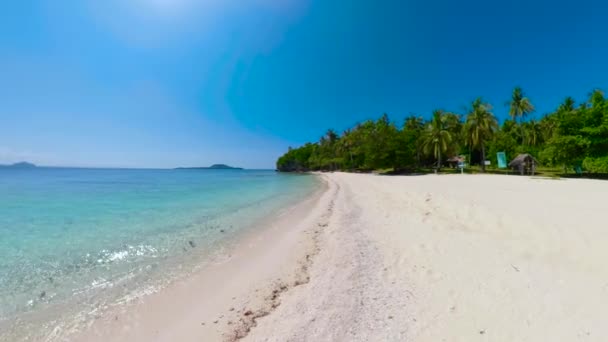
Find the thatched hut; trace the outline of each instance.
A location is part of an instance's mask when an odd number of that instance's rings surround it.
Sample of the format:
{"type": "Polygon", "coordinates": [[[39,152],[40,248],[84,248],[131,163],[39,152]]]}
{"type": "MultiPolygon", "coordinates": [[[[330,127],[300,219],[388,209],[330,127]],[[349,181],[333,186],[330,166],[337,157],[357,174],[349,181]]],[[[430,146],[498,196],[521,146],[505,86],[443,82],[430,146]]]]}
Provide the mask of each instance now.
{"type": "Polygon", "coordinates": [[[520,154],[509,163],[509,167],[515,171],[518,171],[522,175],[527,174],[534,175],[536,168],[539,164],[537,160],[533,156],[529,154],[520,154]]]}

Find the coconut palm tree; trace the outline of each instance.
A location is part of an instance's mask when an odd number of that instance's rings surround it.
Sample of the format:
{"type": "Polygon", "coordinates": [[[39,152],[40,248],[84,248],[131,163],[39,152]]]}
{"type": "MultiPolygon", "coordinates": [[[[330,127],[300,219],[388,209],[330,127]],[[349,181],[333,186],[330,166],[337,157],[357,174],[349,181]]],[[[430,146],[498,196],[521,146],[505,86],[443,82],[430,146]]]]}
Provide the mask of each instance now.
{"type": "Polygon", "coordinates": [[[575,109],[575,100],[571,97],[566,97],[562,104],[561,103],[558,109],[559,111],[563,111],[567,112],[572,111],[575,109]]]}
{"type": "Polygon", "coordinates": [[[542,140],[543,133],[541,124],[535,120],[531,120],[524,124],[524,141],[526,145],[531,146],[535,146],[539,145],[541,138],[542,140]]]}
{"type": "Polygon", "coordinates": [[[510,108],[509,113],[514,122],[519,118],[523,118],[534,111],[535,109],[531,102],[525,95],[521,87],[515,87],[513,91],[511,100],[508,104],[510,108]]]}
{"type": "Polygon", "coordinates": [[[466,120],[466,137],[465,142],[472,148],[479,148],[481,151],[481,168],[482,172],[485,172],[485,143],[491,139],[495,131],[498,131],[498,124],[496,119],[491,112],[491,106],[483,101],[479,98],[472,102],[471,107],[466,120]]]}
{"type": "Polygon", "coordinates": [[[452,140],[452,136],[448,128],[448,118],[445,112],[436,109],[433,113],[433,117],[427,126],[424,133],[423,148],[425,153],[433,155],[437,160],[437,170],[441,169],[442,152],[447,151],[448,147],[452,140]]]}

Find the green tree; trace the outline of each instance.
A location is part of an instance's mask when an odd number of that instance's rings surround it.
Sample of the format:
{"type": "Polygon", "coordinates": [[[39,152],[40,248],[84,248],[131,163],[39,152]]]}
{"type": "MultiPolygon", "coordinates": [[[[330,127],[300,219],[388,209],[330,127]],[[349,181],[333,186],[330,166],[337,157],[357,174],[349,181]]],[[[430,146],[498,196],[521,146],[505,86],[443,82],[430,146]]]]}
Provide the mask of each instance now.
{"type": "Polygon", "coordinates": [[[403,142],[403,148],[408,149],[413,149],[413,154],[415,157],[415,165],[418,169],[421,165],[421,156],[423,152],[423,147],[422,138],[425,126],[424,120],[420,117],[410,116],[405,119],[404,125],[402,130],[403,142]]]}
{"type": "Polygon", "coordinates": [[[511,101],[508,103],[509,107],[509,115],[511,116],[512,120],[516,122],[518,118],[523,118],[534,111],[535,109],[530,100],[525,96],[523,91],[521,87],[515,87],[513,91],[511,101]]]}
{"type": "Polygon", "coordinates": [[[423,146],[424,152],[431,155],[436,158],[437,166],[437,170],[441,170],[442,160],[442,153],[447,151],[448,147],[452,141],[452,135],[448,128],[448,116],[441,110],[435,110],[433,113],[433,117],[428,124],[423,137],[423,146]]]}
{"type": "Polygon", "coordinates": [[[481,168],[482,172],[485,172],[485,159],[486,144],[493,136],[498,127],[497,121],[493,114],[490,111],[492,107],[488,104],[483,102],[481,98],[478,98],[472,102],[470,111],[467,116],[466,125],[466,131],[467,137],[466,141],[470,144],[472,148],[478,148],[481,152],[481,168]]]}
{"type": "Polygon", "coordinates": [[[480,157],[484,162],[487,151],[491,154],[503,151],[511,157],[523,152],[533,153],[545,165],[562,165],[565,173],[571,167],[582,165],[589,173],[606,173],[608,169],[608,100],[600,90],[592,91],[587,100],[577,105],[573,98],[567,97],[553,113],[545,115],[538,120],[522,120],[535,109],[520,88],[515,88],[509,104],[511,119],[505,120],[499,130],[489,105],[478,99],[473,102],[463,124],[461,115],[436,111],[428,122],[414,115],[406,118],[402,127],[397,127],[385,114],[377,120],[367,120],[347,130],[340,136],[334,130],[329,130],[315,143],[308,143],[298,148],[291,148],[277,160],[277,169],[284,171],[329,170],[367,170],[392,168],[396,170],[411,170],[422,165],[435,164],[439,170],[445,157],[468,151],[471,157],[480,157]]]}
{"type": "MultiPolygon", "coordinates": [[[[515,87],[512,93],[511,101],[508,103],[509,107],[509,114],[512,120],[516,123],[518,118],[520,119],[520,123],[523,123],[523,119],[529,114],[535,111],[535,109],[529,98],[526,97],[521,87],[515,87]]],[[[523,126],[520,126],[520,139],[522,146],[525,145],[525,134],[523,126]]]]}
{"type": "Polygon", "coordinates": [[[524,144],[528,146],[533,146],[531,147],[537,146],[541,143],[543,135],[542,131],[542,127],[540,123],[535,120],[531,120],[523,124],[523,136],[524,144]]]}

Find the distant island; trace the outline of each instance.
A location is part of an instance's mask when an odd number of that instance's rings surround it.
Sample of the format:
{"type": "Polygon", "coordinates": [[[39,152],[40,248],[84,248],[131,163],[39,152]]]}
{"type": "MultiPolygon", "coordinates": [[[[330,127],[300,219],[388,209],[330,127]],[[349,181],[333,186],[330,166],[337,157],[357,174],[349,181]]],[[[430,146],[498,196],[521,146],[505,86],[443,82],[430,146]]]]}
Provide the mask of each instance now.
{"type": "Polygon", "coordinates": [[[226,169],[235,170],[243,170],[243,168],[236,167],[232,167],[224,164],[215,164],[209,167],[179,167],[175,169],[203,169],[207,170],[212,169],[219,169],[228,170],[226,169]]]}
{"type": "Polygon", "coordinates": [[[28,162],[19,162],[17,163],[16,163],[8,165],[0,165],[0,168],[4,168],[21,169],[27,169],[36,168],[36,165],[28,162]]]}

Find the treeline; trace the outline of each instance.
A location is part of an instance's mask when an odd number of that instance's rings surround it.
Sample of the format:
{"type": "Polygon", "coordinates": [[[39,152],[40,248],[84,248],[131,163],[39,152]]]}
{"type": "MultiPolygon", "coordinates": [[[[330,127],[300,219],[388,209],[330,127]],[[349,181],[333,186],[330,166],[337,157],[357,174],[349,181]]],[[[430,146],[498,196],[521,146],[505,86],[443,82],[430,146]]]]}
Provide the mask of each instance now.
{"type": "Polygon", "coordinates": [[[564,172],[579,167],[590,173],[608,173],[608,101],[600,90],[593,91],[585,102],[578,104],[569,96],[553,112],[545,115],[539,120],[527,120],[527,116],[535,110],[531,101],[524,94],[521,88],[515,88],[508,104],[510,117],[500,125],[492,112],[492,107],[480,98],[472,102],[465,113],[454,113],[436,110],[428,121],[414,115],[407,117],[400,125],[394,122],[385,114],[378,119],[362,122],[340,134],[330,129],[317,143],[308,143],[298,148],[292,148],[277,160],[277,169],[281,171],[337,170],[356,171],[365,171],[391,168],[398,172],[406,172],[428,167],[441,169],[452,156],[464,156],[469,164],[478,164],[485,170],[483,160],[490,160],[496,165],[496,152],[505,152],[510,160],[521,153],[530,153],[544,166],[563,168],[564,172]]]}

